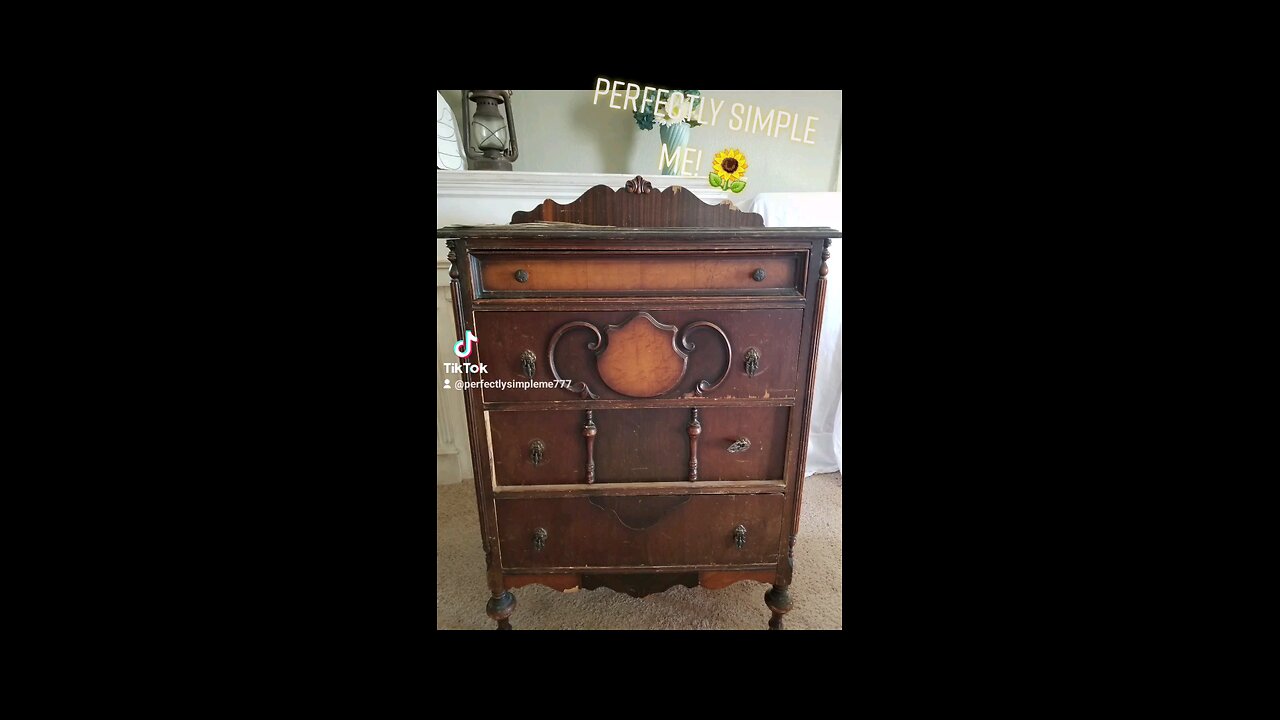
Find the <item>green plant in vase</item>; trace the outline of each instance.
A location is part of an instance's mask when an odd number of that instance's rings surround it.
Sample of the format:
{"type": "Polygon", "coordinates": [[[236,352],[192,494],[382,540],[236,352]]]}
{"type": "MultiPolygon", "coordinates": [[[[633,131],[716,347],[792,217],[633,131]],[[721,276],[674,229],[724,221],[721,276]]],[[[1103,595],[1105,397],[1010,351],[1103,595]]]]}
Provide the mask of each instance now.
{"type": "Polygon", "coordinates": [[[662,175],[678,175],[680,170],[676,167],[678,157],[682,156],[689,143],[689,129],[701,125],[693,116],[700,113],[702,100],[699,90],[672,90],[659,105],[657,95],[650,96],[633,115],[638,127],[643,130],[649,130],[658,124],[661,141],[667,147],[666,158],[671,160],[662,164],[662,175]]]}

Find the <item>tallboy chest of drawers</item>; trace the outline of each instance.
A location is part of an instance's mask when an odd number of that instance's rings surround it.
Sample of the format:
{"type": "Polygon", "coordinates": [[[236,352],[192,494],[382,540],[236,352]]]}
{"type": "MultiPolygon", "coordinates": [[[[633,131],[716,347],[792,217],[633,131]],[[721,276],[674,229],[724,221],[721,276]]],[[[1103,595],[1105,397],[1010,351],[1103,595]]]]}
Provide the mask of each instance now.
{"type": "Polygon", "coordinates": [[[841,235],[830,228],[764,228],[762,218],[727,205],[707,205],[680,187],[658,192],[639,176],[619,190],[597,185],[568,206],[549,201],[528,212],[517,212],[509,225],[440,228],[436,236],[448,243],[457,336],[473,350],[462,362],[486,369],[462,376],[489,590],[488,614],[505,630],[517,602],[511,590],[534,582],[561,590],[607,587],[639,597],[679,585],[719,588],[744,579],[773,584],[765,594],[772,629],[782,629],[791,583],[830,239],[841,235]]]}

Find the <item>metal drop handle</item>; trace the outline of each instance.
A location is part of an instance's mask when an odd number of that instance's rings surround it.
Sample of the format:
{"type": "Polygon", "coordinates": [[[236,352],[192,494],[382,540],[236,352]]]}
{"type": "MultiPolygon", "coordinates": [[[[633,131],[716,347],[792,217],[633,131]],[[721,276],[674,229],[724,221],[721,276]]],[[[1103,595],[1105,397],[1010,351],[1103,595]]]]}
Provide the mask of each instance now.
{"type": "Polygon", "coordinates": [[[531,380],[534,378],[535,370],[536,356],[531,350],[525,349],[521,355],[521,363],[524,374],[531,380]]]}
{"type": "Polygon", "coordinates": [[[543,528],[540,527],[535,529],[533,537],[533,544],[535,551],[540,551],[544,549],[548,535],[547,531],[543,528]]]}
{"type": "Polygon", "coordinates": [[[745,526],[740,524],[734,530],[734,538],[735,544],[738,549],[744,548],[746,543],[746,534],[747,532],[745,526]]]}
{"type": "Polygon", "coordinates": [[[540,440],[534,439],[530,445],[530,460],[532,464],[539,465],[543,462],[545,455],[545,444],[540,440]]]}
{"type": "Polygon", "coordinates": [[[751,443],[749,439],[745,437],[742,437],[728,447],[727,450],[730,453],[737,453],[745,451],[751,447],[751,443]]]}
{"type": "Polygon", "coordinates": [[[747,348],[746,354],[744,359],[745,371],[749,377],[753,377],[759,370],[759,366],[761,357],[760,352],[756,347],[747,348]]]}

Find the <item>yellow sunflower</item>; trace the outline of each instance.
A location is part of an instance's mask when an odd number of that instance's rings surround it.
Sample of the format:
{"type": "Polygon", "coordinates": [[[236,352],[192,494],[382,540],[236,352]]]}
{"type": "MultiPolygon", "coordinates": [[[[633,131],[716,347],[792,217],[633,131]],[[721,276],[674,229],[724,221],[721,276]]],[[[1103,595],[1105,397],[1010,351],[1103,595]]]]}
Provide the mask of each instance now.
{"type": "Polygon", "coordinates": [[[748,167],[745,156],[737,149],[730,148],[717,153],[713,160],[713,171],[718,175],[725,186],[732,182],[737,181],[743,178],[748,167]]]}

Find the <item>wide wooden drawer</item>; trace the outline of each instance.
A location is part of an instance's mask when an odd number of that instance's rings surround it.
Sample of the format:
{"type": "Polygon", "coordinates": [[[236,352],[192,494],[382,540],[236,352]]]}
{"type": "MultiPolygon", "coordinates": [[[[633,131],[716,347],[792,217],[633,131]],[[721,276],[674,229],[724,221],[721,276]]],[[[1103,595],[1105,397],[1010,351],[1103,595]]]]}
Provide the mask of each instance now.
{"type": "MultiPolygon", "coordinates": [[[[509,411],[486,413],[492,450],[494,479],[498,486],[587,484],[588,451],[587,422],[585,410],[509,411]]],[[[689,429],[693,413],[688,409],[637,409],[633,410],[593,410],[591,423],[595,432],[590,438],[595,484],[627,482],[670,482],[691,480],[689,429]]],[[[697,441],[698,481],[774,481],[783,480],[787,427],[791,407],[767,407],[699,408],[697,441]]]]}
{"type": "Polygon", "coordinates": [[[520,296],[542,296],[667,294],[736,295],[746,294],[791,295],[803,294],[804,253],[729,253],[715,255],[687,252],[651,253],[613,253],[576,251],[569,253],[541,252],[534,254],[472,252],[476,296],[480,298],[520,296]]]}
{"type": "Polygon", "coordinates": [[[749,310],[689,310],[546,312],[518,311],[479,311],[475,312],[476,356],[485,367],[484,380],[552,382],[560,378],[574,381],[570,388],[507,385],[482,388],[484,402],[554,401],[581,398],[584,387],[595,398],[624,400],[683,397],[742,398],[794,398],[799,387],[798,360],[803,349],[800,337],[805,311],[800,308],[766,308],[749,310]],[[529,367],[534,371],[532,379],[526,374],[529,367]]]}
{"type": "Polygon", "coordinates": [[[555,498],[551,499],[500,499],[496,501],[501,556],[503,569],[693,566],[762,564],[777,562],[785,497],[775,495],[699,495],[555,498]]]}

